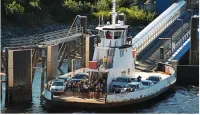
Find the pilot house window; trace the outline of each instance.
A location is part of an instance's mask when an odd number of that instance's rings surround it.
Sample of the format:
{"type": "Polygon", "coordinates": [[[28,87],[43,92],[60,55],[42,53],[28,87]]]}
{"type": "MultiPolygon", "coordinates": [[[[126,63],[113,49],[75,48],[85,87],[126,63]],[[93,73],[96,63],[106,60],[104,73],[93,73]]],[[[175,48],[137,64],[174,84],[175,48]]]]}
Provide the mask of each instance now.
{"type": "Polygon", "coordinates": [[[106,31],[106,39],[114,39],[112,38],[113,36],[113,32],[109,31],[106,31]]]}
{"type": "Polygon", "coordinates": [[[120,39],[121,37],[122,32],[114,32],[114,39],[120,39]]]}
{"type": "Polygon", "coordinates": [[[100,31],[99,34],[100,39],[101,38],[105,38],[104,31],[100,31]]]}

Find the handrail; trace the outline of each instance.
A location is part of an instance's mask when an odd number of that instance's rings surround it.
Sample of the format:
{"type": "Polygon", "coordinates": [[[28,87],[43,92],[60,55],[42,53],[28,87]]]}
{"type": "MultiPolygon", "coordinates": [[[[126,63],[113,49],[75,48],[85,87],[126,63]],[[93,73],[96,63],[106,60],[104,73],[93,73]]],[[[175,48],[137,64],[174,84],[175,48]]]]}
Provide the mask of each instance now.
{"type": "MultiPolygon", "coordinates": [[[[158,17],[146,27],[138,34],[134,37],[132,41],[133,45],[133,48],[136,49],[137,54],[140,55],[145,49],[145,48],[149,46],[149,42],[150,43],[156,39],[154,38],[156,38],[164,32],[167,28],[171,28],[174,23],[178,17],[177,13],[176,12],[178,11],[177,8],[180,9],[181,6],[177,6],[174,8],[169,12],[169,10],[164,11],[167,12],[165,16],[167,16],[167,14],[171,14],[171,16],[165,20],[166,19],[161,18],[161,19],[159,18],[160,16],[163,17],[162,14],[158,17]],[[159,22],[159,20],[161,24],[156,25],[154,26],[152,25],[154,21],[155,21],[159,22]],[[155,30],[150,32],[154,34],[149,35],[149,31],[146,30],[155,30]],[[144,39],[142,42],[139,40],[144,39]]],[[[185,15],[185,13],[181,15],[181,18],[184,14],[185,15]]]]}
{"type": "Polygon", "coordinates": [[[181,46],[182,46],[182,45],[186,40],[190,38],[190,30],[181,38],[183,39],[181,39],[175,44],[175,48],[171,54],[171,50],[166,53],[166,59],[169,59],[174,52],[176,52],[177,49],[181,46]]]}
{"type": "Polygon", "coordinates": [[[175,48],[176,49],[172,50],[172,53],[170,49],[166,54],[166,59],[170,58],[171,55],[175,52],[176,52],[177,49],[188,39],[189,39],[190,33],[190,29],[177,43],[176,41],[175,48]]]}
{"type": "Polygon", "coordinates": [[[60,38],[64,38],[66,37],[75,35],[77,33],[82,33],[83,31],[83,27],[76,27],[78,26],[74,27],[74,24],[75,26],[77,20],[79,17],[79,15],[77,15],[70,28],[69,29],[63,28],[65,29],[58,30],[51,32],[35,35],[29,36],[18,37],[6,39],[4,40],[7,47],[8,46],[21,46],[32,45],[36,45],[40,43],[45,41],[54,40],[60,38]]]}
{"type": "Polygon", "coordinates": [[[74,20],[69,30],[67,35],[68,35],[73,27],[79,16],[80,15],[77,15],[74,20]]]}
{"type": "Polygon", "coordinates": [[[21,46],[32,45],[36,45],[42,42],[47,41],[54,40],[59,38],[63,38],[75,35],[75,34],[82,33],[83,27],[75,28],[77,27],[73,27],[72,26],[71,31],[70,30],[66,36],[66,31],[60,30],[59,32],[57,31],[59,33],[52,33],[52,31],[49,35],[49,33],[45,34],[40,34],[37,36],[31,36],[19,38],[15,38],[7,39],[5,40],[8,47],[9,46],[21,46]]]}

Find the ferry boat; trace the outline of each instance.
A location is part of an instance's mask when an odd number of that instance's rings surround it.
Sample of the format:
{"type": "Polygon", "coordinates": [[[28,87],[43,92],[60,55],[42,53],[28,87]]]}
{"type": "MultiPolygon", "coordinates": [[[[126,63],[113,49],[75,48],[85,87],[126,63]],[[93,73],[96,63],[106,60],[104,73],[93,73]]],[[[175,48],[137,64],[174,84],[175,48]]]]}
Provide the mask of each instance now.
{"type": "Polygon", "coordinates": [[[150,72],[136,71],[135,67],[136,59],[136,50],[132,48],[131,37],[127,36],[129,30],[129,26],[125,25],[124,18],[124,14],[119,14],[118,21],[116,25],[116,20],[117,14],[115,10],[116,5],[115,0],[113,0],[113,6],[111,14],[112,16],[112,25],[109,21],[106,25],[95,27],[99,32],[99,34],[101,41],[95,49],[92,61],[89,61],[89,68],[82,68],[64,75],[62,76],[70,77],[72,84],[68,80],[69,87],[66,88],[64,92],[59,95],[54,95],[54,92],[50,91],[50,87],[46,83],[43,95],[46,105],[56,105],[90,107],[111,107],[120,106],[137,103],[143,102],[155,97],[159,95],[169,89],[174,85],[176,81],[175,70],[171,65],[165,64],[160,64],[155,71],[150,72]],[[83,81],[79,80],[77,87],[73,86],[76,81],[72,79],[80,75],[84,76],[87,78],[81,77],[83,81]],[[80,81],[82,82],[82,87],[80,82],[80,81]]]}

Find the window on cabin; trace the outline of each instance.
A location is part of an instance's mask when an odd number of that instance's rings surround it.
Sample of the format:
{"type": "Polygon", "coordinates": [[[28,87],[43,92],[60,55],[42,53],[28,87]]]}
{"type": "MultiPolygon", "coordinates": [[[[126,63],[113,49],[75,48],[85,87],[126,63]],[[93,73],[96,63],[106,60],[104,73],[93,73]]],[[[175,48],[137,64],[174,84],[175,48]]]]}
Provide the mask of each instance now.
{"type": "Polygon", "coordinates": [[[123,31],[122,36],[122,38],[126,37],[126,31],[123,31]]]}
{"type": "Polygon", "coordinates": [[[113,35],[113,32],[111,31],[106,31],[105,35],[106,33],[106,39],[112,39],[113,35]]]}
{"type": "Polygon", "coordinates": [[[122,34],[122,32],[120,31],[116,32],[114,32],[114,39],[120,39],[122,34]]]}
{"type": "Polygon", "coordinates": [[[120,57],[123,57],[124,55],[124,49],[121,49],[120,52],[120,57]]]}
{"type": "Polygon", "coordinates": [[[100,39],[101,38],[105,38],[104,31],[100,31],[99,34],[100,39]]]}

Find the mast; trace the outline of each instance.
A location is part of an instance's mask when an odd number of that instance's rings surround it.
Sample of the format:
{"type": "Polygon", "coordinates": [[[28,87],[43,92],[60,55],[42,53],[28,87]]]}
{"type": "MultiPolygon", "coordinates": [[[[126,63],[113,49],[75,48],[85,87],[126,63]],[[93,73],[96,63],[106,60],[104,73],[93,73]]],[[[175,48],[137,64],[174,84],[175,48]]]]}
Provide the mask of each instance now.
{"type": "Polygon", "coordinates": [[[112,16],[112,25],[115,25],[116,23],[116,14],[117,16],[116,9],[116,0],[112,0],[113,6],[111,14],[112,16]]]}

